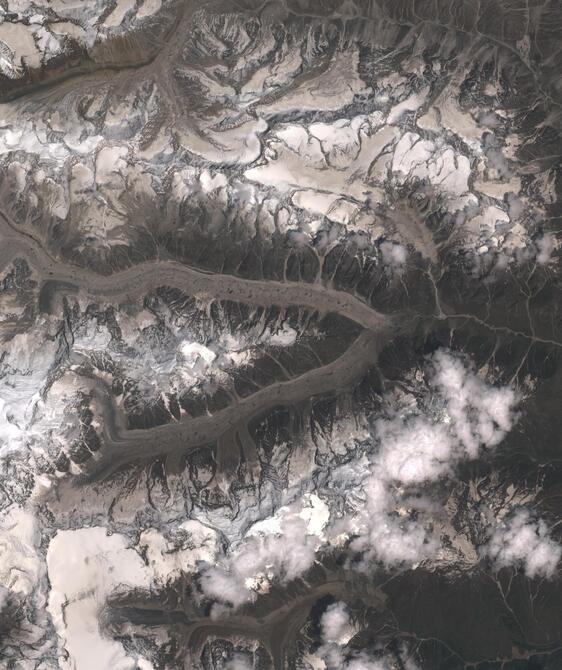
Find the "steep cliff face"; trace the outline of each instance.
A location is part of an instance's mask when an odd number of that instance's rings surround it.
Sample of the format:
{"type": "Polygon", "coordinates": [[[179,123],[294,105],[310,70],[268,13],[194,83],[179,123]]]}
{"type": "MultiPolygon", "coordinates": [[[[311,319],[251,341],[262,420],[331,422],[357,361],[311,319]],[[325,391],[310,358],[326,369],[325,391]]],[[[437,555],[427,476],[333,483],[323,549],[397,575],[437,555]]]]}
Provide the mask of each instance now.
{"type": "Polygon", "coordinates": [[[20,670],[88,669],[321,670],[487,670],[554,669],[562,665],[562,592],[557,579],[560,567],[560,420],[562,321],[560,253],[561,11],[556,2],[314,0],[194,2],[187,0],[0,0],[0,666],[20,670]]]}

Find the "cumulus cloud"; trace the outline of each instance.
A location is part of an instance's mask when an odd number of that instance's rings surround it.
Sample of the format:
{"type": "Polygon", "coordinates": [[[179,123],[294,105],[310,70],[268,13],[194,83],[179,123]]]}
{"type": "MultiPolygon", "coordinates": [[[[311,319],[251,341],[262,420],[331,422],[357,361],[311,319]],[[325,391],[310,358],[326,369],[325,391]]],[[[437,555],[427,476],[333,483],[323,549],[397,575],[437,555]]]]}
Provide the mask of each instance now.
{"type": "MultiPolygon", "coordinates": [[[[456,467],[464,460],[477,458],[482,448],[491,448],[498,444],[515,422],[517,397],[511,387],[495,388],[481,379],[466,364],[465,360],[446,351],[440,351],[433,355],[428,366],[428,391],[441,411],[432,415],[414,410],[379,419],[374,423],[370,444],[360,462],[346,464],[339,477],[337,469],[330,477],[330,486],[341,486],[345,501],[344,512],[331,520],[327,504],[321,500],[323,492],[318,489],[313,497],[319,506],[314,514],[296,502],[282,509],[272,518],[258,523],[238,545],[234,546],[203,572],[200,582],[202,593],[208,598],[235,608],[253,599],[274,581],[285,583],[302,575],[311,568],[318,550],[345,545],[360,559],[359,566],[368,571],[374,562],[381,562],[390,567],[405,564],[414,565],[436,556],[441,546],[432,531],[435,508],[425,493],[428,484],[453,475],[456,467]]],[[[334,622],[343,612],[333,611],[334,622]]]]}
{"type": "Polygon", "coordinates": [[[204,596],[236,608],[254,599],[258,592],[268,588],[269,583],[273,581],[284,583],[299,577],[312,567],[316,553],[322,542],[319,538],[323,524],[317,522],[322,513],[315,515],[310,513],[310,509],[295,505],[282,508],[276,516],[264,523],[256,524],[256,528],[250,531],[242,542],[219,561],[217,565],[208,567],[201,576],[200,585],[204,596]]]}
{"type": "Polygon", "coordinates": [[[408,670],[418,670],[406,647],[402,647],[398,653],[398,658],[392,658],[387,655],[375,657],[364,652],[357,654],[346,649],[346,645],[356,631],[353,627],[349,613],[345,604],[341,602],[337,602],[328,606],[320,620],[320,625],[322,633],[322,643],[315,655],[323,661],[325,666],[330,670],[393,670],[398,667],[408,670]]]}
{"type": "Polygon", "coordinates": [[[380,658],[370,658],[367,654],[363,653],[358,656],[347,661],[344,665],[340,666],[343,670],[399,670],[419,670],[419,666],[409,656],[407,651],[403,649],[398,655],[398,659],[387,656],[380,658]]]}
{"type": "Polygon", "coordinates": [[[406,263],[407,257],[407,248],[398,243],[390,241],[383,241],[379,247],[382,257],[383,263],[393,269],[402,269],[406,263]]]}
{"type": "Polygon", "coordinates": [[[346,663],[345,668],[347,670],[390,670],[389,664],[384,661],[370,659],[364,655],[362,655],[354,659],[353,659],[346,663]]]}
{"type": "Polygon", "coordinates": [[[394,670],[395,666],[391,665],[388,659],[378,659],[370,658],[367,654],[362,653],[353,658],[345,659],[341,650],[336,648],[331,648],[324,651],[324,655],[322,659],[329,670],[394,670]]]}
{"type": "Polygon", "coordinates": [[[253,670],[255,665],[251,661],[247,655],[236,653],[227,663],[225,667],[226,670],[253,670]]]}
{"type": "Polygon", "coordinates": [[[437,541],[429,535],[423,524],[401,515],[395,508],[400,505],[389,489],[387,482],[378,478],[378,472],[369,476],[363,485],[365,501],[356,515],[347,520],[355,536],[349,546],[352,551],[362,554],[362,567],[367,569],[373,560],[381,561],[389,566],[405,563],[414,564],[434,555],[439,547],[437,541]]]}
{"type": "Polygon", "coordinates": [[[436,423],[432,423],[422,417],[413,417],[405,421],[398,419],[393,421],[381,420],[376,423],[376,432],[383,447],[375,461],[380,476],[386,480],[396,481],[408,485],[434,480],[450,472],[454,455],[455,442],[446,426],[436,423]]]}
{"type": "Polygon", "coordinates": [[[483,555],[490,557],[497,569],[511,566],[523,568],[525,573],[529,578],[540,577],[553,578],[562,555],[562,547],[551,538],[546,523],[541,519],[535,520],[527,509],[519,509],[493,531],[488,543],[482,550],[483,555]]]}
{"type": "Polygon", "coordinates": [[[200,581],[201,588],[205,596],[214,600],[228,604],[236,608],[247,602],[253,598],[253,594],[246,586],[244,582],[244,578],[234,571],[223,565],[210,567],[203,572],[200,581]]]}
{"type": "Polygon", "coordinates": [[[492,447],[497,445],[514,424],[517,395],[511,387],[496,388],[486,383],[468,368],[461,359],[441,350],[435,353],[432,358],[433,372],[432,384],[445,399],[452,430],[469,459],[476,458],[481,447],[492,447]]]}
{"type": "Polygon", "coordinates": [[[321,617],[320,624],[324,643],[336,643],[341,644],[347,642],[353,634],[353,630],[349,613],[345,604],[340,602],[336,602],[328,606],[328,607],[321,617]]]}
{"type": "Polygon", "coordinates": [[[325,648],[321,649],[322,659],[329,670],[398,670],[398,668],[406,670],[419,670],[419,666],[409,656],[408,652],[404,649],[400,651],[397,658],[386,655],[376,658],[364,652],[357,655],[346,658],[343,650],[332,646],[328,649],[325,648]]]}
{"type": "Polygon", "coordinates": [[[362,566],[367,569],[374,559],[390,565],[403,564],[415,564],[436,555],[440,545],[430,531],[432,506],[427,497],[420,495],[406,497],[404,488],[411,490],[453,474],[455,467],[463,460],[476,458],[483,447],[492,447],[498,444],[515,422],[516,393],[510,387],[496,388],[484,382],[459,358],[447,351],[438,351],[431,359],[429,369],[429,382],[432,392],[440,397],[445,409],[445,416],[397,416],[377,420],[374,427],[379,446],[361,483],[363,503],[347,522],[355,535],[350,545],[352,551],[362,554],[362,566]]]}
{"type": "Polygon", "coordinates": [[[536,241],[537,253],[536,259],[539,264],[543,265],[547,264],[550,260],[555,247],[555,243],[554,238],[552,234],[546,233],[536,241]]]}

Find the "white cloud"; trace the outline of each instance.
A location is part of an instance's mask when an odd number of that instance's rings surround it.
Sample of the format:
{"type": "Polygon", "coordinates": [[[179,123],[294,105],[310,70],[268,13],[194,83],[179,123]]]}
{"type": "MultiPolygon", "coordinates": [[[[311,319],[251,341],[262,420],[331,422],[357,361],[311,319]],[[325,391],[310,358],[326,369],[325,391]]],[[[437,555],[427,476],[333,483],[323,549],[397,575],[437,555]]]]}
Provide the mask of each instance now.
{"type": "Polygon", "coordinates": [[[543,265],[547,264],[550,260],[555,247],[555,241],[553,235],[549,233],[546,233],[540,238],[536,241],[537,253],[536,259],[539,264],[543,265]]]}
{"type": "Polygon", "coordinates": [[[394,420],[381,420],[376,423],[376,433],[382,445],[381,450],[375,462],[380,477],[386,480],[400,482],[406,485],[417,484],[426,481],[432,481],[451,472],[451,462],[455,457],[455,442],[445,425],[430,422],[422,417],[414,417],[405,421],[399,418],[394,420]]]}
{"type": "Polygon", "coordinates": [[[246,655],[240,654],[235,654],[232,659],[229,660],[225,666],[226,670],[253,670],[254,665],[246,655]]]}
{"type": "Polygon", "coordinates": [[[313,514],[307,506],[295,505],[281,508],[273,518],[260,522],[248,532],[243,541],[231,551],[221,558],[215,566],[208,567],[201,576],[200,585],[205,596],[236,608],[254,599],[257,592],[267,590],[272,581],[283,583],[295,579],[312,567],[316,553],[323,542],[320,538],[323,526],[327,519],[321,513],[313,514]],[[325,522],[319,522],[323,517],[325,522]]]}
{"type": "Polygon", "coordinates": [[[195,520],[189,520],[177,526],[179,537],[188,536],[190,540],[178,548],[177,544],[167,538],[155,528],[149,528],[140,534],[137,549],[145,559],[150,567],[151,575],[155,582],[165,584],[182,572],[191,572],[195,570],[198,562],[212,560],[216,554],[217,542],[217,535],[216,531],[195,520]]]}
{"type": "Polygon", "coordinates": [[[510,566],[522,567],[529,578],[539,577],[553,578],[562,554],[562,547],[550,538],[548,528],[544,520],[534,520],[527,509],[520,509],[498,526],[494,530],[487,545],[483,549],[482,553],[490,557],[497,569],[510,566]]]}
{"type": "MultiPolygon", "coordinates": [[[[340,601],[328,606],[320,620],[320,625],[322,632],[322,644],[316,652],[315,656],[320,659],[329,670],[392,670],[397,667],[391,658],[387,654],[376,658],[364,652],[357,654],[346,650],[345,646],[353,636],[356,631],[352,625],[346,605],[340,601]]],[[[399,652],[400,666],[407,670],[419,670],[404,645],[399,652]]]]}
{"type": "Polygon", "coordinates": [[[345,670],[391,670],[389,663],[385,660],[371,659],[363,654],[358,657],[349,661],[345,665],[345,670]]]}
{"type": "Polygon", "coordinates": [[[454,434],[466,451],[466,455],[471,459],[477,458],[481,446],[490,447],[497,445],[514,424],[516,418],[514,413],[517,397],[514,390],[509,387],[496,388],[487,384],[466,367],[462,360],[444,351],[437,351],[432,358],[434,373],[432,384],[444,398],[454,434]]]}
{"type": "Polygon", "coordinates": [[[236,608],[253,599],[254,595],[246,586],[242,577],[232,570],[225,566],[220,565],[207,568],[201,576],[200,585],[205,596],[213,600],[231,605],[232,607],[236,608]]]}
{"type": "Polygon", "coordinates": [[[436,540],[429,536],[423,525],[416,521],[401,517],[394,509],[399,505],[385,481],[378,478],[378,473],[373,472],[363,484],[365,502],[357,514],[346,521],[356,536],[349,545],[352,551],[362,554],[363,568],[368,569],[372,561],[378,560],[390,566],[404,563],[415,564],[434,555],[439,547],[436,540]]]}
{"type": "Polygon", "coordinates": [[[320,621],[320,625],[322,632],[322,638],[325,643],[332,643],[343,644],[347,643],[354,633],[349,613],[345,604],[340,602],[330,604],[323,614],[320,621]]]}
{"type": "Polygon", "coordinates": [[[439,351],[432,357],[428,382],[433,392],[440,396],[446,410],[445,417],[405,416],[397,414],[394,418],[380,419],[375,423],[375,433],[380,445],[378,451],[371,459],[366,475],[360,485],[363,491],[363,504],[357,506],[356,513],[338,524],[356,536],[349,545],[352,550],[361,554],[363,567],[368,568],[372,561],[378,560],[390,566],[403,563],[413,565],[436,555],[440,545],[427,529],[431,520],[432,504],[425,496],[408,496],[403,487],[414,488],[451,475],[460,461],[477,457],[481,448],[495,446],[515,422],[516,395],[511,388],[494,388],[477,377],[461,359],[446,351],[439,351]]]}
{"type": "Polygon", "coordinates": [[[390,241],[383,241],[379,247],[381,252],[383,263],[388,266],[394,269],[401,269],[405,265],[407,258],[407,248],[398,243],[390,241]]]}
{"type": "Polygon", "coordinates": [[[355,657],[346,660],[340,648],[331,647],[330,648],[322,649],[321,652],[323,654],[322,659],[329,670],[394,670],[395,666],[390,664],[389,660],[385,658],[378,659],[370,658],[366,653],[362,653],[355,657]]]}
{"type": "Polygon", "coordinates": [[[458,357],[446,351],[439,351],[433,356],[428,371],[429,393],[439,398],[443,412],[434,416],[421,415],[412,411],[375,421],[371,452],[330,474],[331,486],[341,487],[345,498],[345,511],[335,520],[330,517],[321,489],[307,499],[317,503],[308,508],[299,503],[280,509],[274,517],[257,523],[240,543],[229,550],[203,572],[200,582],[203,594],[209,598],[236,608],[253,599],[274,581],[287,582],[305,573],[314,563],[316,552],[323,548],[348,543],[351,551],[360,555],[362,568],[368,570],[376,560],[390,566],[405,564],[414,566],[439,554],[440,543],[431,531],[434,512],[433,502],[420,490],[422,486],[450,476],[461,461],[476,458],[482,448],[496,446],[514,423],[517,397],[511,388],[496,388],[484,382],[458,357]]]}

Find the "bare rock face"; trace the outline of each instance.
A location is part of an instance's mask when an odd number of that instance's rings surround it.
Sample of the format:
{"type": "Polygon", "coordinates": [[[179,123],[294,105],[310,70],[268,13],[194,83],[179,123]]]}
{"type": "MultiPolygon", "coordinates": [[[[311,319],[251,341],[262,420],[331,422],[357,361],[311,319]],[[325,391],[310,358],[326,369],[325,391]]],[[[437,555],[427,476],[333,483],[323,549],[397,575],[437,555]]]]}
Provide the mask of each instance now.
{"type": "Polygon", "coordinates": [[[562,667],[560,473],[562,305],[560,254],[562,12],[557,1],[229,0],[0,0],[0,666],[9,670],[515,670],[562,667]]]}

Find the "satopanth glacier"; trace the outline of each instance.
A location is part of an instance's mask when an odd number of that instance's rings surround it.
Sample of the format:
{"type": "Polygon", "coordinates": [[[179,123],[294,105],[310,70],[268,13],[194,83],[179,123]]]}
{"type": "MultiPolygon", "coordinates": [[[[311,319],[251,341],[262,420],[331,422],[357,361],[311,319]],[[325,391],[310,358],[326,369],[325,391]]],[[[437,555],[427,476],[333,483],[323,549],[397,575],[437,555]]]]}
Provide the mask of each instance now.
{"type": "Polygon", "coordinates": [[[562,205],[562,4],[554,0],[0,0],[0,670],[560,670],[562,666],[562,205]]]}

